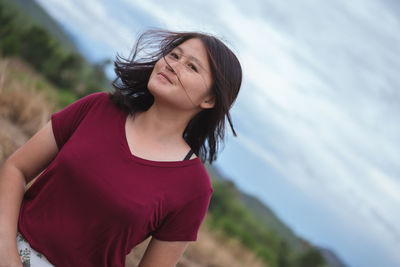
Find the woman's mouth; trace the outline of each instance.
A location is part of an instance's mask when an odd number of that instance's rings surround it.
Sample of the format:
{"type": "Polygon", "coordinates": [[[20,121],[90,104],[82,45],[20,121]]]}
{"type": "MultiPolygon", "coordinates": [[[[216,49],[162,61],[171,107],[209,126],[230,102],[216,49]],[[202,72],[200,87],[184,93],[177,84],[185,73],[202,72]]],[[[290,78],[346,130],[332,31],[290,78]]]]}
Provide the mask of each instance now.
{"type": "Polygon", "coordinates": [[[157,74],[159,75],[165,79],[170,83],[173,84],[169,77],[165,74],[161,72],[157,74]]]}

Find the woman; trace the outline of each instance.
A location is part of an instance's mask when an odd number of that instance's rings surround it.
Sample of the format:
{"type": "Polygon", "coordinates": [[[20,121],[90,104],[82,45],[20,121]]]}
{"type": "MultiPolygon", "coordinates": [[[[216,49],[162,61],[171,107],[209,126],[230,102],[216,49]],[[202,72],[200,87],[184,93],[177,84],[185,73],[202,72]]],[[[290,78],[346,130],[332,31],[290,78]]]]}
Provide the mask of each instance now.
{"type": "Polygon", "coordinates": [[[38,262],[36,266],[124,266],[126,256],[132,248],[150,236],[152,237],[139,266],[175,266],[190,241],[196,241],[199,228],[206,214],[213,190],[210,178],[203,164],[207,159],[210,164],[216,159],[218,143],[224,139],[225,117],[234,132],[229,111],[239,92],[242,76],[240,64],[235,55],[220,40],[207,34],[188,32],[148,31],[140,36],[130,60],[117,57],[115,64],[117,79],[113,82],[114,93],[99,92],[83,97],[66,108],[52,115],[50,121],[25,144],[9,157],[0,170],[0,262],[0,266],[21,266],[21,261],[26,261],[25,266],[38,262]],[[24,194],[24,186],[45,168],[45,170],[24,194]]]}

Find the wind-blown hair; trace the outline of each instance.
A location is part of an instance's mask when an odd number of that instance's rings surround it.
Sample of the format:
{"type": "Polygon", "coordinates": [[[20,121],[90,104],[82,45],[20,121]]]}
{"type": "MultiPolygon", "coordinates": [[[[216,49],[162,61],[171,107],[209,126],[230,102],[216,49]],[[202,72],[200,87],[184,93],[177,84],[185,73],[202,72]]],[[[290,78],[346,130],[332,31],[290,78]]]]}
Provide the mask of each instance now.
{"type": "Polygon", "coordinates": [[[233,126],[229,110],[237,97],[242,81],[242,70],[238,59],[224,43],[215,37],[208,34],[193,32],[174,32],[162,30],[148,30],[140,35],[129,58],[124,58],[117,54],[114,66],[117,77],[112,83],[115,90],[110,94],[110,98],[117,106],[133,115],[137,112],[149,110],[155,99],[147,87],[150,76],[157,61],[184,42],[193,38],[199,38],[205,47],[211,71],[212,80],[211,91],[215,97],[215,104],[213,108],[202,110],[192,117],[184,131],[183,138],[203,163],[208,160],[210,164],[217,158],[220,142],[224,142],[225,130],[225,117],[228,121],[234,136],[237,136],[233,126]]]}

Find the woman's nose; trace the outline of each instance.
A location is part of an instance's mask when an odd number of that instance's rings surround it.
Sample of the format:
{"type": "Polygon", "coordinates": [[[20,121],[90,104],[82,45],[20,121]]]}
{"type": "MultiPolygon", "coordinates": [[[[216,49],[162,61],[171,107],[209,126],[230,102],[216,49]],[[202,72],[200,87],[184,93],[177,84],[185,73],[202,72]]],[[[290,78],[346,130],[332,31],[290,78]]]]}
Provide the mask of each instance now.
{"type": "Polygon", "coordinates": [[[174,68],[176,67],[171,66],[171,64],[169,61],[167,65],[166,63],[166,68],[167,70],[173,72],[171,73],[175,73],[175,69],[174,68]]]}

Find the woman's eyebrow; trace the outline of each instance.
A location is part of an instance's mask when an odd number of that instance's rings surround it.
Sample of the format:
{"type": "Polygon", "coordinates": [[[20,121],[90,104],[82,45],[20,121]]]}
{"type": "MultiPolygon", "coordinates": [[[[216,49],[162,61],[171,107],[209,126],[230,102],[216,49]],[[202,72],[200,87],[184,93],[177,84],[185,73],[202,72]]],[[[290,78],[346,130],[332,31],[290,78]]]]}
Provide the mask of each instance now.
{"type": "MultiPolygon", "coordinates": [[[[201,63],[201,61],[195,57],[193,56],[188,56],[188,58],[193,60],[194,61],[203,69],[207,72],[207,71],[201,63]]],[[[180,53],[184,54],[184,52],[182,48],[178,46],[174,48],[178,50],[179,50],[180,53]]]]}

